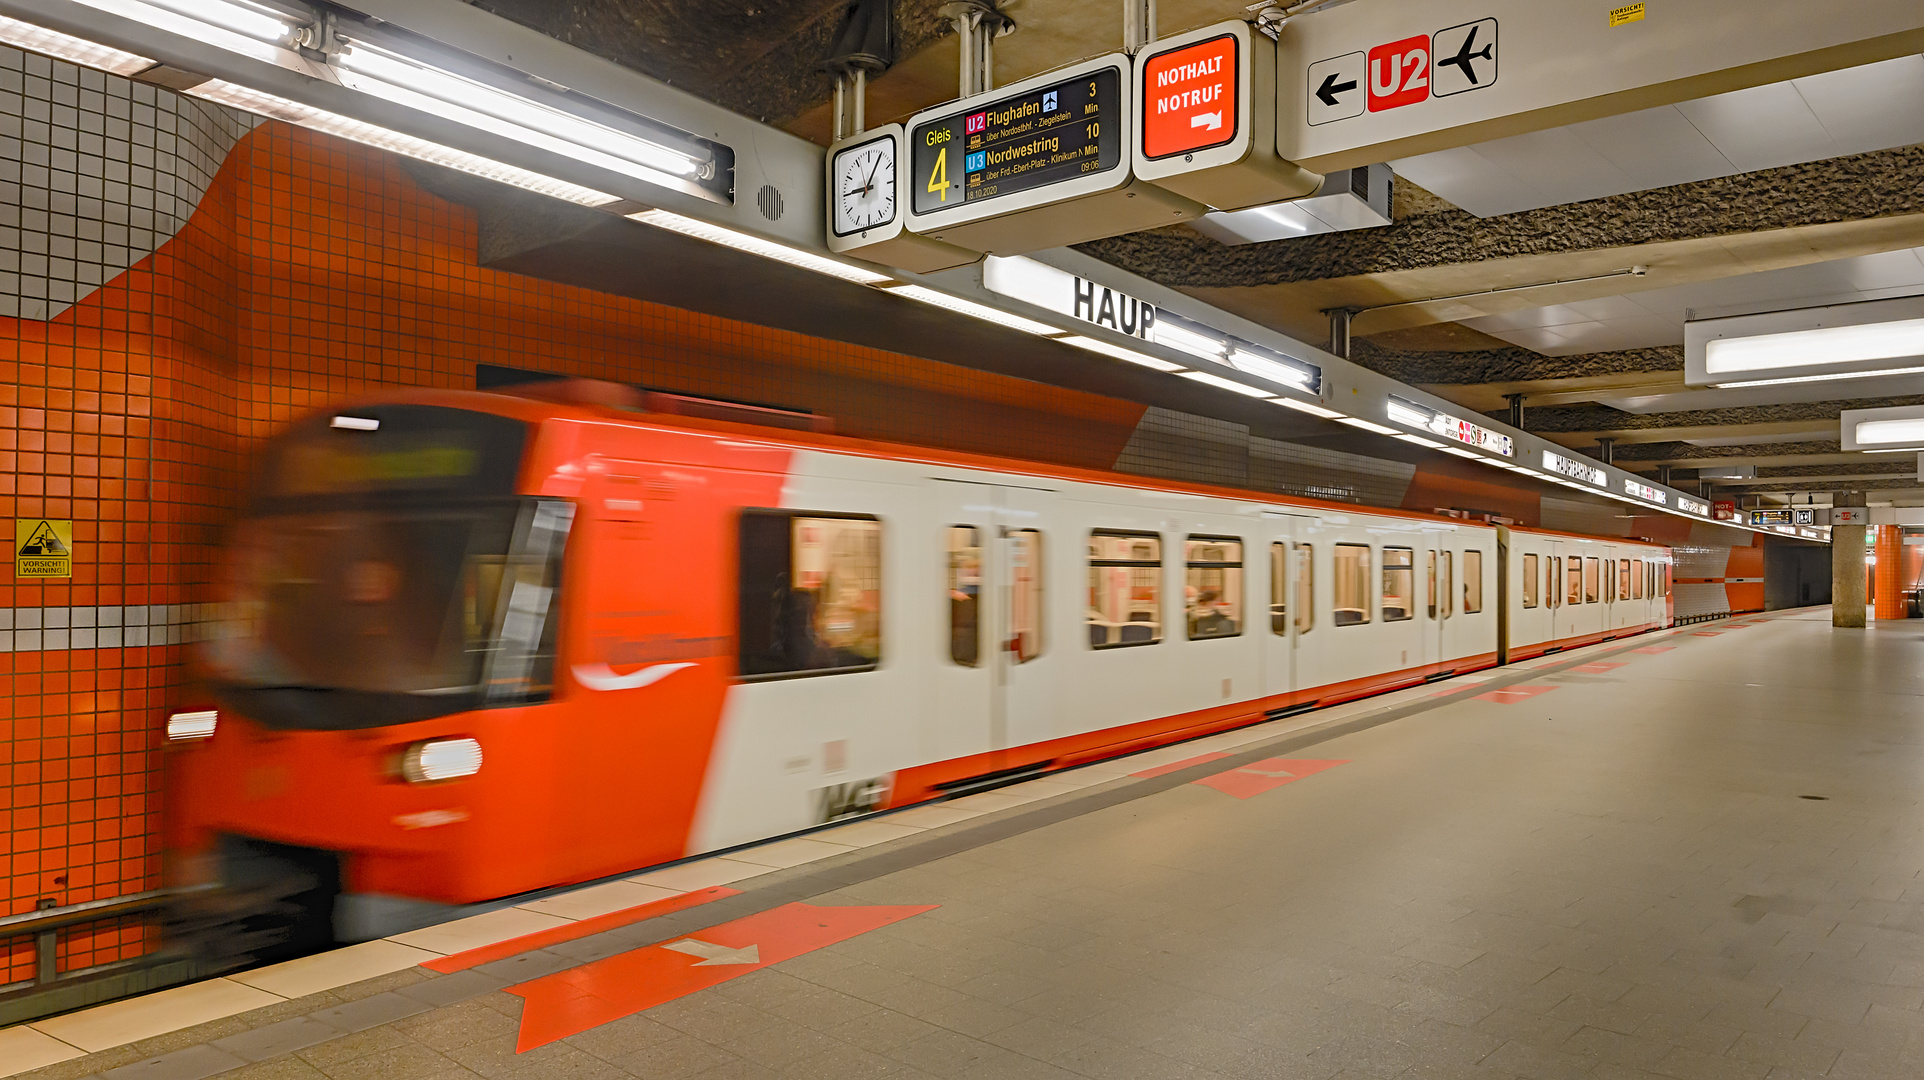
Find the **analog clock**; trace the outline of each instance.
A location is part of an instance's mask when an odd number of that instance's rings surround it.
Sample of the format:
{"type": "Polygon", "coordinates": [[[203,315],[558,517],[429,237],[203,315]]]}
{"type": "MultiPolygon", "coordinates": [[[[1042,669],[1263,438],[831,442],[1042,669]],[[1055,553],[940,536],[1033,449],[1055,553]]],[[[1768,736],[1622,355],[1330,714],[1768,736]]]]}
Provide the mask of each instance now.
{"type": "Polygon", "coordinates": [[[901,124],[885,124],[832,144],[822,160],[827,174],[824,192],[827,202],[824,240],[831,251],[911,272],[926,273],[973,263],[983,256],[907,231],[898,164],[905,134],[901,124]]]}
{"type": "Polygon", "coordinates": [[[896,217],[897,164],[896,141],[890,134],[836,150],[832,164],[833,229],[837,235],[846,236],[889,224],[896,217]]]}

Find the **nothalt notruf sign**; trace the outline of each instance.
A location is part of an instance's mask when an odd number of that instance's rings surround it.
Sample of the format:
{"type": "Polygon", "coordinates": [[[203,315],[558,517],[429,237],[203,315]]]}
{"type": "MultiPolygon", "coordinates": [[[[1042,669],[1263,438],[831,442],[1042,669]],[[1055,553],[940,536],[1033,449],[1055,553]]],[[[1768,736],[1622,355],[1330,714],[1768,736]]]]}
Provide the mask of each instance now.
{"type": "Polygon", "coordinates": [[[1136,113],[1139,118],[1131,145],[1136,174],[1160,186],[1223,211],[1301,197],[1314,191],[1321,179],[1281,159],[1275,154],[1276,48],[1272,41],[1239,21],[1218,24],[1163,40],[1139,53],[1136,59],[1136,113]]]}

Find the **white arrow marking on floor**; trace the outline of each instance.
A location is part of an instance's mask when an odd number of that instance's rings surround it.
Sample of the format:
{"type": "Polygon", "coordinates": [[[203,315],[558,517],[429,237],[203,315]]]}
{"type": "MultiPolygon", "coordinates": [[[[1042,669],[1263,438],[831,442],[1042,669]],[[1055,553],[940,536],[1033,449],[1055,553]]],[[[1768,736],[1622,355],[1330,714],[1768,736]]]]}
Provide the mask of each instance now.
{"type": "Polygon", "coordinates": [[[1256,769],[1252,767],[1245,767],[1234,771],[1248,774],[1257,775],[1275,778],[1286,777],[1295,777],[1294,773],[1287,771],[1268,771],[1256,769]]]}
{"type": "Polygon", "coordinates": [[[761,963],[757,944],[737,949],[689,938],[663,945],[663,948],[703,958],[695,966],[753,965],[761,963]]]}
{"type": "Polygon", "coordinates": [[[1222,125],[1222,116],[1220,112],[1199,114],[1191,118],[1191,128],[1205,128],[1209,130],[1219,129],[1222,125]]]}

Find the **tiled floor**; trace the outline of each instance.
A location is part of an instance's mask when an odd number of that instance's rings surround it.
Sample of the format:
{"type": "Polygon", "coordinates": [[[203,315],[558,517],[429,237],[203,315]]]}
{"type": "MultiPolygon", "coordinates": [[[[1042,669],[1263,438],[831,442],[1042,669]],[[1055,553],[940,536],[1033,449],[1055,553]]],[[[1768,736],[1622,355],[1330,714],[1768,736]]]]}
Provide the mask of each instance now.
{"type": "Polygon", "coordinates": [[[232,1078],[676,1077],[1259,1078],[1674,1078],[1920,1077],[1924,1063],[1924,626],[1834,632],[1823,610],[1779,616],[1733,633],[1635,638],[1504,671],[1440,697],[1435,685],[1099,766],[1080,775],[897,814],[633,879],[439,928],[343,956],[183,989],[185,1014],[210,1022],[162,1035],[159,996],[0,1033],[0,1066],[56,1060],[30,1077],[129,1080],[232,1078]],[[444,976],[411,964],[426,957],[717,884],[717,900],[444,976]],[[772,930],[752,942],[728,932],[822,907],[890,905],[875,926],[771,964],[744,950],[783,948],[772,930]],[[707,986],[594,1026],[571,1019],[615,1011],[648,966],[707,986]],[[521,1052],[544,987],[585,996],[545,999],[567,1035],[521,1052]],[[1251,769],[1277,786],[1198,784],[1216,774],[1251,769]],[[1517,686],[1558,689],[1494,702],[1489,692],[1517,686]],[[1284,783],[1292,761],[1328,766],[1284,783]],[[1200,757],[1201,761],[1151,778],[1129,775],[1200,757]],[[339,986],[343,970],[378,974],[339,986]]]}

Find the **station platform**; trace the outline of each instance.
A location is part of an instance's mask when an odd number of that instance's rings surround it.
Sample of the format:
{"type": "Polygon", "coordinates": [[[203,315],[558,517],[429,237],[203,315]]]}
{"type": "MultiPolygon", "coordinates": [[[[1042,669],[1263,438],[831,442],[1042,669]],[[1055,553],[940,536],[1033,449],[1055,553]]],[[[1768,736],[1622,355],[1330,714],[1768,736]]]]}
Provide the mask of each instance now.
{"type": "Polygon", "coordinates": [[[54,1080],[534,1077],[1297,1078],[1673,1078],[1914,1077],[1924,1072],[1924,854],[1919,842],[1924,623],[1874,623],[1869,631],[1833,631],[1826,607],[1678,627],[1290,718],[957,800],[904,810],[360,946],[0,1031],[0,1072],[54,1080]]]}

